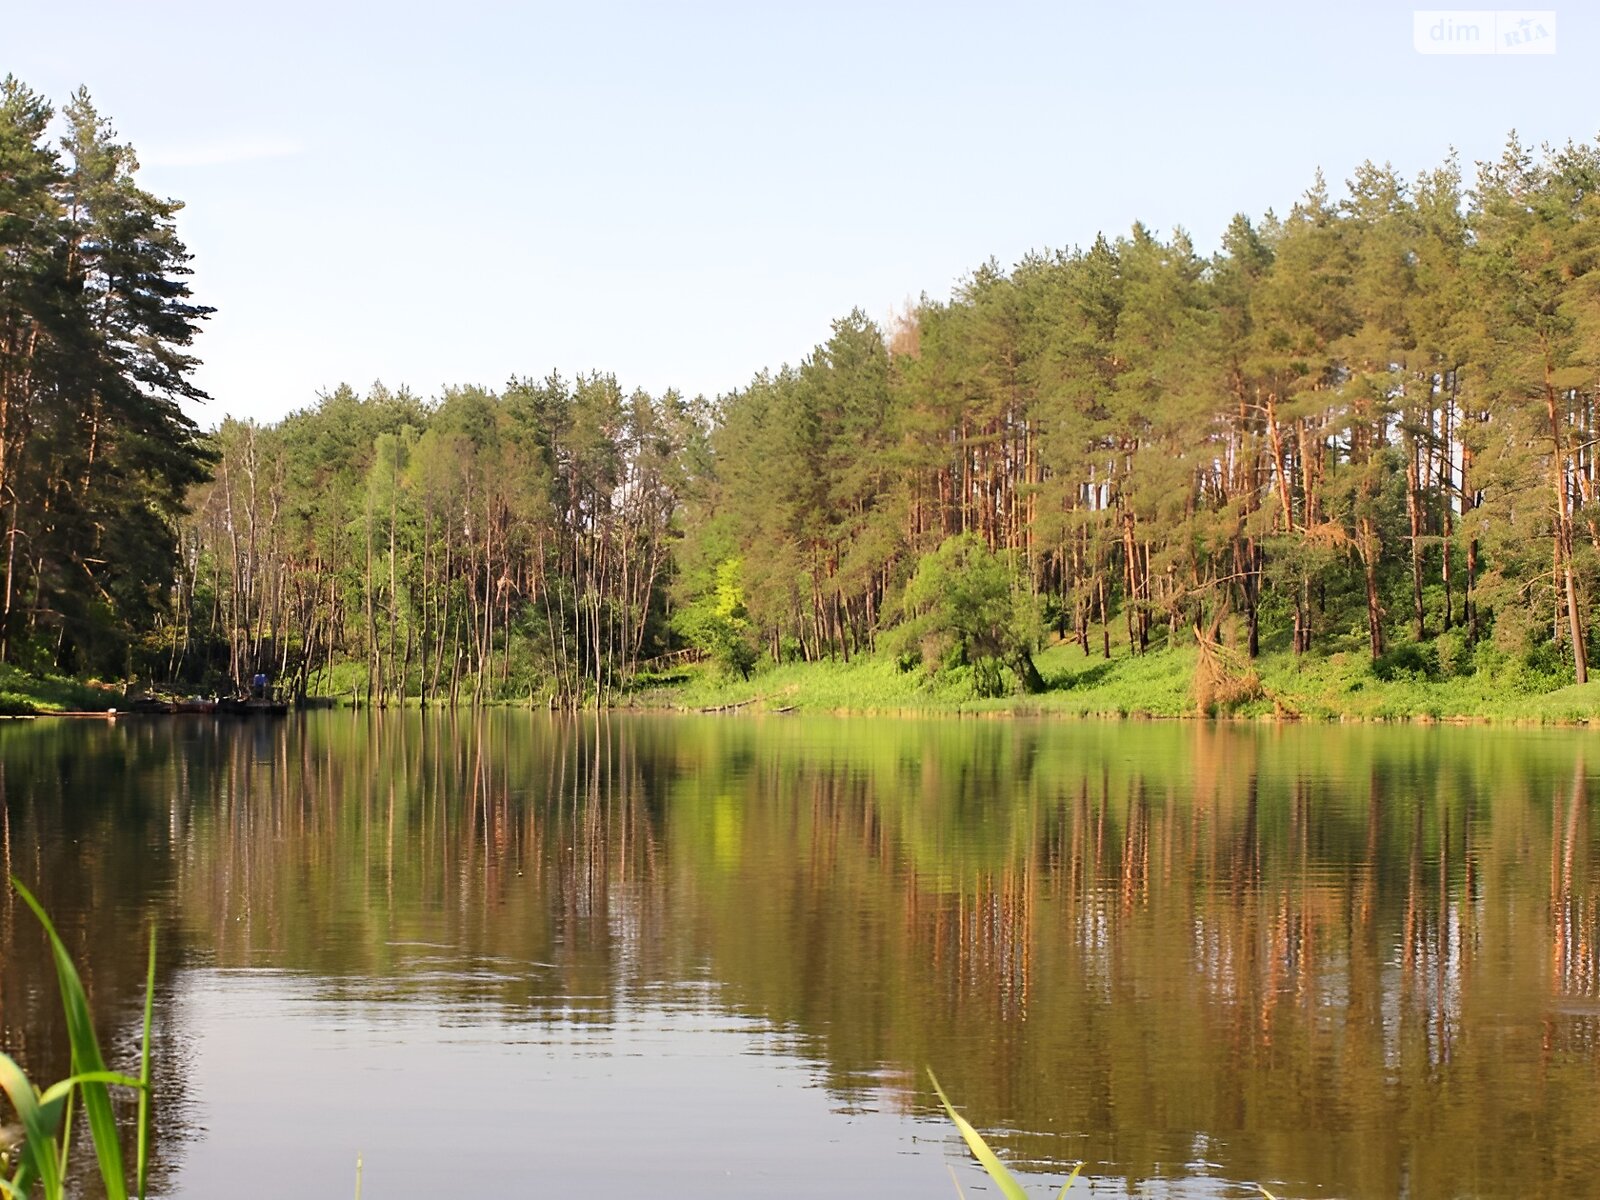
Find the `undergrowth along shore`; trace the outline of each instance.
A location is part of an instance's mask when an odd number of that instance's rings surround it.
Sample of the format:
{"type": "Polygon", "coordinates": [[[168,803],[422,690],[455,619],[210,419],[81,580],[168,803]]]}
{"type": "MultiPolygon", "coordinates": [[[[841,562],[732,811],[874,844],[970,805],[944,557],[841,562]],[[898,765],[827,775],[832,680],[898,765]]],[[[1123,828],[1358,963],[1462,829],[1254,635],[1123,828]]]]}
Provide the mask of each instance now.
{"type": "MultiPolygon", "coordinates": [[[[621,708],[664,711],[704,710],[909,715],[1044,716],[1108,718],[1188,718],[1210,716],[1249,720],[1474,722],[1567,725],[1600,722],[1600,681],[1573,686],[1557,670],[1483,650],[1470,659],[1452,662],[1440,639],[1422,646],[1404,644],[1375,664],[1362,649],[1296,656],[1286,651],[1269,651],[1249,664],[1258,684],[1236,703],[1201,707],[1196,698],[1195,677],[1201,656],[1193,644],[1130,655],[1125,645],[1086,656],[1075,643],[1058,642],[1035,656],[1046,686],[1044,692],[984,698],[975,694],[970,676],[958,670],[931,677],[919,669],[905,670],[889,655],[764,666],[746,680],[720,672],[710,663],[695,664],[663,677],[644,677],[620,699],[621,708]]],[[[126,703],[122,686],[55,676],[36,676],[0,664],[0,716],[109,709],[126,703]]],[[[524,698],[492,703],[528,707],[524,698]]]]}
{"type": "Polygon", "coordinates": [[[1445,673],[1430,656],[1402,652],[1376,664],[1362,651],[1296,657],[1288,651],[1265,653],[1252,664],[1260,686],[1239,703],[1202,710],[1196,699],[1195,676],[1201,657],[1193,645],[1130,656],[1125,647],[1108,659],[1098,652],[1086,657],[1074,643],[1057,643],[1035,657],[1047,689],[1037,694],[979,698],[961,675],[942,679],[903,669],[889,656],[768,667],[746,680],[726,677],[705,665],[664,686],[642,689],[627,698],[630,707],[724,711],[1123,718],[1228,717],[1247,720],[1482,722],[1560,725],[1600,721],[1600,681],[1578,686],[1516,660],[1497,661],[1490,655],[1458,673],[1445,673]]]}
{"type": "Polygon", "coordinates": [[[0,663],[0,715],[45,714],[66,711],[97,711],[120,705],[124,689],[93,683],[88,683],[57,675],[38,675],[25,672],[14,666],[0,663]]]}

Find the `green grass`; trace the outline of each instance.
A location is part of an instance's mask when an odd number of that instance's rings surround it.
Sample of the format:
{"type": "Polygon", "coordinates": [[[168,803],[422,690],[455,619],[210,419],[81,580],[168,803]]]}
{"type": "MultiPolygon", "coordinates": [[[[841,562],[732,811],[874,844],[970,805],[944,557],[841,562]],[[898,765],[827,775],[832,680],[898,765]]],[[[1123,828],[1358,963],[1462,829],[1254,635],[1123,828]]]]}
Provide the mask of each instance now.
{"type": "Polygon", "coordinates": [[[889,656],[866,656],[845,662],[789,663],[756,671],[748,681],[719,675],[708,663],[699,666],[685,683],[639,693],[629,699],[638,706],[699,710],[739,706],[739,710],[872,713],[1055,714],[1077,716],[1192,716],[1195,707],[1189,686],[1197,656],[1192,647],[1141,656],[1085,657],[1075,645],[1058,644],[1035,656],[1048,690],[1040,694],[983,698],[975,694],[969,677],[960,673],[931,679],[923,670],[904,671],[889,656]]]}
{"type": "MultiPolygon", "coordinates": [[[[1349,653],[1324,656],[1306,655],[1298,663],[1289,654],[1262,660],[1260,674],[1268,696],[1275,697],[1278,711],[1314,720],[1408,720],[1483,721],[1541,724],[1572,724],[1600,720],[1600,683],[1559,687],[1513,663],[1483,666],[1469,673],[1431,678],[1407,673],[1388,680],[1377,678],[1366,653],[1349,653]]],[[[1247,706],[1246,716],[1272,710],[1272,701],[1247,706]]]]}
{"type": "Polygon", "coordinates": [[[0,664],[0,714],[9,715],[34,714],[67,711],[101,711],[122,705],[122,689],[89,682],[84,682],[58,675],[34,675],[13,666],[0,664]]]}
{"type": "MultiPolygon", "coordinates": [[[[813,663],[764,664],[747,680],[723,677],[709,662],[678,668],[655,684],[643,677],[619,700],[624,707],[689,710],[739,707],[739,711],[901,714],[1044,715],[1087,717],[1192,717],[1198,715],[1193,681],[1199,656],[1191,638],[1176,646],[1131,656],[1124,641],[1107,660],[1098,649],[1087,657],[1075,643],[1056,643],[1035,656],[1047,688],[1042,694],[983,698],[975,694],[970,674],[959,671],[932,678],[920,669],[904,671],[887,654],[813,663]]],[[[1482,721],[1537,724],[1576,724],[1600,721],[1600,683],[1563,686],[1559,673],[1505,657],[1484,646],[1461,662],[1451,662],[1446,637],[1415,647],[1401,642],[1383,668],[1376,670],[1359,639],[1329,640],[1332,648],[1297,657],[1285,650],[1268,651],[1250,665],[1260,679],[1260,694],[1230,708],[1227,715],[1243,719],[1482,721]]],[[[46,713],[68,710],[103,710],[123,703],[118,689],[56,676],[32,676],[14,667],[0,666],[0,714],[46,713]]],[[[345,701],[361,664],[342,664],[335,680],[345,701]]],[[[509,697],[488,703],[524,705],[527,697],[509,697]]]]}
{"type": "Polygon", "coordinates": [[[766,710],[793,707],[802,711],[823,712],[839,709],[887,712],[922,709],[931,701],[915,677],[901,672],[888,658],[863,658],[846,663],[831,661],[781,664],[754,673],[749,681],[723,677],[708,663],[688,668],[687,680],[681,684],[633,693],[628,699],[648,707],[667,706],[696,709],[748,704],[766,710]]]}
{"type": "MultiPolygon", "coordinates": [[[[1097,651],[1088,657],[1073,643],[1056,643],[1035,657],[1048,688],[1041,694],[980,698],[963,675],[931,680],[921,670],[903,671],[887,656],[763,667],[746,680],[721,676],[707,663],[691,669],[688,680],[630,696],[628,702],[636,707],[696,710],[737,707],[736,711],[889,714],[1057,715],[1083,717],[1192,717],[1198,715],[1193,682],[1199,655],[1193,644],[1131,656],[1124,643],[1108,660],[1097,651]]],[[[1270,651],[1250,665],[1260,679],[1260,694],[1234,706],[1225,714],[1241,719],[1481,721],[1540,724],[1574,724],[1600,720],[1600,682],[1567,687],[1521,664],[1486,655],[1456,675],[1400,670],[1377,671],[1363,649],[1295,656],[1287,651],[1270,651]]]]}

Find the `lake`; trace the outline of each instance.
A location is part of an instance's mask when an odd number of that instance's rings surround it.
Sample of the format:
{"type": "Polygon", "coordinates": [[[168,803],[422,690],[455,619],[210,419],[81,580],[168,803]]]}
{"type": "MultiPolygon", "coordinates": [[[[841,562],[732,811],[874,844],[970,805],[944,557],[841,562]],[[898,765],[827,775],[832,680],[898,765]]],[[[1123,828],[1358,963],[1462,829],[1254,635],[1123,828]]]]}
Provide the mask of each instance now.
{"type": "MultiPolygon", "coordinates": [[[[156,1190],[168,1197],[350,1196],[360,1153],[367,1200],[425,1196],[940,1197],[992,1194],[933,1098],[927,1068],[1042,1197],[1084,1159],[1073,1195],[1234,1196],[1442,1197],[1589,1194],[1600,1183],[1600,913],[1596,825],[1587,802],[1600,748],[1585,731],[768,717],[553,717],[501,709],[481,714],[316,712],[276,722],[193,717],[0,723],[4,868],[38,891],[68,939],[121,1064],[135,1045],[148,929],[158,929],[156,1190]]],[[[27,909],[8,895],[0,904],[0,1040],[40,1079],[66,1074],[65,1032],[43,941],[27,909]]]]}

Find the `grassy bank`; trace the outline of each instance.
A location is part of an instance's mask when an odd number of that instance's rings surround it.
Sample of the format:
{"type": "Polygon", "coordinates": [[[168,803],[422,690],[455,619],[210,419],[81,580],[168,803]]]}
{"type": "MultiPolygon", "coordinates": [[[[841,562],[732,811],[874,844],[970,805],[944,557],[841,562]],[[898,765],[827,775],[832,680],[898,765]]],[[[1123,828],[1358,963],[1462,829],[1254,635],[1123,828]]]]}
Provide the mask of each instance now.
{"type": "MultiPolygon", "coordinates": [[[[806,712],[1000,714],[1129,717],[1191,717],[1199,714],[1194,683],[1199,656],[1193,645],[1132,656],[1123,647],[1107,659],[1097,653],[1086,657],[1075,644],[1060,643],[1041,652],[1035,659],[1048,688],[1041,694],[979,699],[964,679],[931,680],[920,671],[903,671],[888,657],[767,667],[746,680],[726,678],[707,665],[696,669],[679,683],[643,691],[630,698],[635,706],[697,710],[717,708],[806,712]]],[[[1253,695],[1227,708],[1227,715],[1245,719],[1366,720],[1471,720],[1560,724],[1600,721],[1600,682],[1568,687],[1515,663],[1483,663],[1458,674],[1440,674],[1424,661],[1375,664],[1361,651],[1321,655],[1265,654],[1252,665],[1260,684],[1253,695]]]]}
{"type": "MultiPolygon", "coordinates": [[[[1078,717],[1193,717],[1201,714],[1194,681],[1201,659],[1193,644],[1131,656],[1123,645],[1107,659],[1098,652],[1086,657],[1074,643],[1057,643],[1035,656],[1047,690],[1036,695],[976,696],[968,674],[930,677],[920,670],[905,671],[888,655],[833,661],[762,666],[747,680],[727,677],[708,662],[682,669],[664,681],[644,680],[620,702],[624,706],[644,709],[886,714],[1054,715],[1078,717]]],[[[1258,684],[1214,714],[1246,719],[1477,721],[1541,724],[1600,723],[1600,681],[1576,687],[1555,674],[1489,654],[1441,670],[1435,653],[1406,645],[1377,665],[1361,649],[1297,656],[1278,650],[1235,668],[1254,671],[1258,684]]],[[[0,665],[0,715],[100,710],[125,704],[121,687],[54,676],[36,676],[0,665]]],[[[531,702],[524,696],[486,703],[522,707],[531,702]]],[[[403,707],[421,704],[412,696],[403,707]]]]}
{"type": "Polygon", "coordinates": [[[12,666],[0,665],[0,715],[44,714],[67,711],[102,711],[122,704],[122,688],[55,675],[32,675],[12,666]]]}

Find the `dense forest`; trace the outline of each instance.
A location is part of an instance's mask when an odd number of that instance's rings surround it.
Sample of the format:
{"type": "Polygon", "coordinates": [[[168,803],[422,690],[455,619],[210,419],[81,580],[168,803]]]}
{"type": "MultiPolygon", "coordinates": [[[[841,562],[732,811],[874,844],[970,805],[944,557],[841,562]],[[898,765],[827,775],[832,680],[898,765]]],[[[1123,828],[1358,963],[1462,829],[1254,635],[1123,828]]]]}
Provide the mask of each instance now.
{"type": "Polygon", "coordinates": [[[772,661],[894,654],[908,670],[965,670],[976,692],[1046,687],[1031,657],[1047,640],[1070,639],[1095,656],[1198,642],[1214,688],[1249,675],[1254,656],[1359,649],[1382,668],[1461,671],[1516,655],[1562,680],[1586,681],[1600,561],[1596,394],[1600,360],[1600,149],[1581,143],[1534,152],[1515,141],[1468,179],[1453,159],[1413,180],[1365,163],[1337,196],[1319,178],[1288,214],[1234,218],[1214,255],[1135,223],[1128,235],[976,269],[946,302],[925,297],[881,326],[855,310],[809,355],[713,401],[626,391],[608,374],[512,380],[497,391],[461,386],[430,400],[377,385],[363,396],[343,385],[272,425],[228,420],[202,438],[176,405],[195,396],[187,347],[207,310],[190,302],[174,204],[134,186],[135,160],[81,93],[63,110],[69,132],[59,152],[46,144],[49,106],[11,80],[0,113],[0,515],[6,531],[2,654],[11,663],[212,687],[265,670],[300,691],[457,701],[498,697],[604,704],[679,655],[703,655],[740,674],[772,661]]]}
{"type": "Polygon", "coordinates": [[[163,670],[167,676],[244,678],[261,669],[298,691],[333,690],[378,702],[419,695],[452,702],[488,696],[555,697],[568,704],[604,698],[629,685],[641,660],[658,654],[674,637],[667,619],[668,590],[683,498],[693,476],[692,457],[705,442],[703,416],[675,395],[624,394],[609,375],[513,381],[497,394],[471,387],[449,390],[433,404],[377,386],[362,398],[342,387],[270,427],[226,420],[210,439],[218,461],[213,480],[194,489],[179,529],[181,565],[163,670]]]}
{"type": "Polygon", "coordinates": [[[56,150],[46,137],[57,114],[43,98],[9,76],[0,85],[0,537],[0,659],[27,668],[122,672],[138,639],[152,636],[169,621],[177,562],[177,528],[190,489],[209,477],[210,451],[178,402],[202,397],[189,378],[196,361],[187,351],[209,310],[192,302],[186,280],[188,255],[174,228],[178,203],[153,196],[136,185],[137,160],[81,89],[59,113],[64,133],[56,150]]]}

